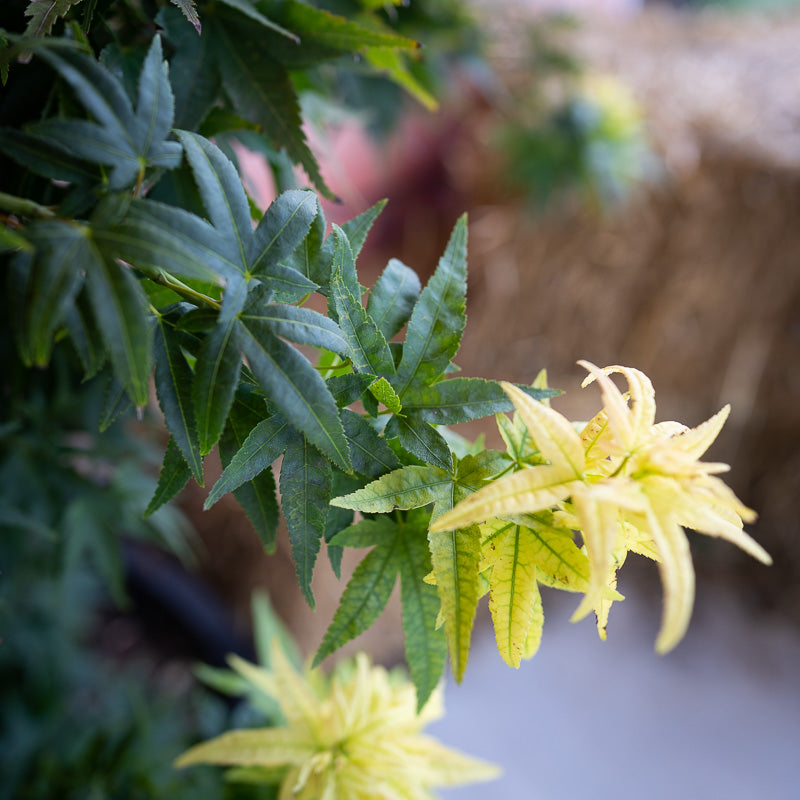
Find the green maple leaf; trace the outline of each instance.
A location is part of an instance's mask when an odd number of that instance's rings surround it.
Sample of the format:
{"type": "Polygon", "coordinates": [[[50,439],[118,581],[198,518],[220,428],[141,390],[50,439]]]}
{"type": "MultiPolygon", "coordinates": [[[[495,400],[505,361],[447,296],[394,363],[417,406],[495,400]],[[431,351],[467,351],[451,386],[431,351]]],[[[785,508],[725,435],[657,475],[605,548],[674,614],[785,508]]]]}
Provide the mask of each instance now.
{"type": "Polygon", "coordinates": [[[40,55],[65,79],[94,120],[55,118],[31,126],[30,131],[34,136],[73,157],[110,167],[108,186],[113,190],[126,188],[142,181],[146,169],[170,169],[178,166],[181,159],[180,143],[169,140],[174,116],[174,99],[162,53],[160,37],[155,36],[139,76],[137,101],[135,109],[121,81],[103,65],[82,53],[68,50],[42,50],[40,55]]]}
{"type": "Polygon", "coordinates": [[[283,340],[324,347],[337,352],[346,349],[337,325],[316,312],[272,302],[275,293],[292,283],[307,285],[305,277],[280,263],[306,235],[316,212],[316,201],[310,192],[292,191],[284,193],[271,205],[256,228],[252,228],[247,198],[233,166],[213,144],[197,134],[178,131],[211,223],[210,227],[185,212],[165,206],[149,207],[148,226],[168,236],[170,227],[187,233],[182,243],[189,247],[191,233],[199,233],[197,248],[205,263],[213,264],[227,281],[218,319],[197,356],[193,391],[201,453],[208,453],[222,433],[238,381],[241,356],[245,354],[255,378],[277,410],[321,452],[344,470],[350,469],[348,448],[335,402],[322,379],[303,354],[283,340]]]}
{"type": "MultiPolygon", "coordinates": [[[[504,454],[488,449],[476,455],[469,455],[458,461],[451,471],[432,465],[402,467],[383,476],[357,491],[331,500],[332,505],[368,513],[387,513],[396,509],[409,510],[432,505],[432,521],[451,510],[455,504],[470,496],[506,467],[508,462],[504,454]]],[[[462,679],[467,663],[472,629],[478,597],[478,582],[480,551],[480,532],[475,525],[461,529],[428,534],[429,544],[453,673],[458,682],[462,679]]]]}
{"type": "MultiPolygon", "coordinates": [[[[397,260],[391,260],[370,293],[366,308],[362,307],[354,260],[343,231],[335,231],[336,250],[330,296],[331,316],[336,316],[347,340],[349,356],[356,371],[376,376],[370,388],[372,395],[395,414],[388,422],[384,435],[388,439],[397,438],[401,446],[418,459],[446,470],[452,466],[450,447],[434,425],[463,422],[510,409],[512,405],[499,383],[476,378],[446,378],[458,349],[465,322],[466,272],[466,216],[456,224],[445,252],[428,284],[422,291],[415,273],[397,260]],[[388,340],[407,324],[407,333],[397,367],[388,340]]],[[[556,394],[552,390],[536,387],[522,387],[525,392],[539,399],[556,394]]]]}
{"type": "Polygon", "coordinates": [[[446,643],[442,631],[436,629],[435,622],[439,606],[436,589],[422,581],[431,568],[427,539],[427,513],[412,513],[402,517],[381,517],[362,521],[338,533],[332,540],[337,545],[373,548],[357,567],[346,588],[332,622],[315,657],[315,665],[349,641],[364,632],[378,617],[385,607],[399,575],[400,579],[406,654],[411,674],[416,687],[418,708],[422,708],[439,682],[446,657],[446,643]]]}
{"type": "MultiPolygon", "coordinates": [[[[81,307],[87,309],[118,380],[119,386],[136,406],[145,406],[148,400],[148,384],[153,361],[152,347],[153,333],[150,323],[147,297],[130,269],[118,262],[118,252],[108,246],[96,232],[103,228],[99,219],[97,225],[54,220],[33,223],[26,233],[35,250],[34,254],[22,253],[15,257],[11,289],[25,304],[18,307],[17,313],[21,315],[20,352],[26,363],[45,365],[49,359],[55,330],[68,315],[79,291],[86,296],[81,307]]],[[[113,199],[107,204],[100,204],[98,218],[113,199]]]]}

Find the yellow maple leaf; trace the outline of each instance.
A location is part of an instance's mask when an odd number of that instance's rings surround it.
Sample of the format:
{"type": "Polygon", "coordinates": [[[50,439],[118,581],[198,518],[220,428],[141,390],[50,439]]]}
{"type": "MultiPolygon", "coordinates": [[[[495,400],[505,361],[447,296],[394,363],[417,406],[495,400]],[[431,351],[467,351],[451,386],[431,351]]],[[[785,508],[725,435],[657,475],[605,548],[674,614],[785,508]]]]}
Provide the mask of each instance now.
{"type": "Polygon", "coordinates": [[[496,767],[448,748],[421,732],[425,725],[444,714],[440,688],[417,715],[414,685],[372,664],[364,653],[358,654],[354,661],[341,663],[328,682],[318,670],[307,670],[303,676],[293,668],[277,641],[272,644],[272,668],[270,672],[237,658],[231,659],[232,666],[278,701],[288,725],[282,727],[231,731],[187,750],[175,763],[180,767],[203,763],[240,767],[283,768],[279,800],[432,800],[432,787],[458,785],[495,778],[499,771],[496,767]]]}
{"type": "Polygon", "coordinates": [[[664,589],[664,611],[655,649],[663,653],[675,646],[685,633],[694,600],[694,572],[684,527],[730,541],[767,565],[772,561],[764,549],[743,531],[743,522],[755,520],[755,512],[745,506],[716,474],[728,469],[727,465],[699,461],[718,435],[730,411],[728,406],[692,430],[676,422],[655,423],[655,397],[650,379],[639,370],[615,365],[601,369],[587,361],[578,362],[590,372],[582,386],[596,381],[601,388],[603,408],[578,434],[565,417],[509,384],[502,384],[547,464],[524,467],[489,484],[437,519],[430,528],[433,532],[459,528],[477,522],[552,509],[582,534],[590,566],[589,585],[573,619],[580,619],[594,609],[602,637],[610,605],[616,598],[616,572],[630,550],[657,559],[664,589]],[[609,376],[621,372],[629,389],[623,395],[609,376]]]}

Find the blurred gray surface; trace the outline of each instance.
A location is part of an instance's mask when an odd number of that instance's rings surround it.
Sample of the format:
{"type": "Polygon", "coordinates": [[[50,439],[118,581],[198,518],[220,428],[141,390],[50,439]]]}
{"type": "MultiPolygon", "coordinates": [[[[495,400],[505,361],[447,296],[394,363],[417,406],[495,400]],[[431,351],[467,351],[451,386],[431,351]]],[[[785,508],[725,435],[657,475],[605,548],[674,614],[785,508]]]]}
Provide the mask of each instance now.
{"type": "MultiPolygon", "coordinates": [[[[470,662],[461,687],[448,681],[445,698],[447,715],[429,729],[446,744],[501,765],[505,774],[495,782],[443,791],[446,800],[557,800],[579,798],[598,800],[695,800],[699,798],[734,800],[797,800],[800,796],[800,634],[786,627],[747,614],[733,596],[704,592],[702,585],[689,634],[673,653],[660,658],[652,651],[661,609],[628,591],[629,599],[612,609],[607,643],[597,639],[592,619],[573,625],[568,622],[578,598],[543,592],[546,620],[541,651],[516,671],[505,666],[496,651],[491,627],[485,623],[476,630],[470,662]]],[[[486,609],[482,607],[478,620],[485,622],[486,609]]]]}

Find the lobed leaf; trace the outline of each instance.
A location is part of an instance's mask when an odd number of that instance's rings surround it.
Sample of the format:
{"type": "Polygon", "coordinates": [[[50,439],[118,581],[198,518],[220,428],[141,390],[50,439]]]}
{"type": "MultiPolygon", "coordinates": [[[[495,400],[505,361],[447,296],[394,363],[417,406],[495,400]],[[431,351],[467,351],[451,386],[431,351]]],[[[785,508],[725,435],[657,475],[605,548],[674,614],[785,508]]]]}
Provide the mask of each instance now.
{"type": "Polygon", "coordinates": [[[396,535],[388,537],[369,552],[356,568],[343,594],[333,619],[324,636],[323,641],[314,659],[313,666],[317,665],[329,655],[368,629],[380,615],[387,603],[396,582],[398,569],[396,552],[398,544],[396,535]]]}
{"type": "Polygon", "coordinates": [[[239,177],[233,165],[215,145],[200,135],[187,131],[176,131],[194,175],[205,208],[212,224],[221,236],[225,244],[225,255],[238,273],[245,275],[248,270],[248,247],[253,236],[247,199],[239,177]]]}

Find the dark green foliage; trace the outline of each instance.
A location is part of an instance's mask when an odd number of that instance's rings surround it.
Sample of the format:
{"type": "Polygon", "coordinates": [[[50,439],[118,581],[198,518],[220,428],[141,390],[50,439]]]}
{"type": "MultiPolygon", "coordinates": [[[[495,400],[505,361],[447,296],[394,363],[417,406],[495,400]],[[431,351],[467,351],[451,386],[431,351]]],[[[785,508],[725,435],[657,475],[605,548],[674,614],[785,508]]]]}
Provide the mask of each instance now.
{"type": "MultiPolygon", "coordinates": [[[[469,491],[505,465],[484,452],[484,470],[472,483],[461,474],[470,462],[454,435],[440,427],[511,409],[499,383],[451,376],[465,321],[467,223],[462,217],[431,280],[424,289],[412,269],[392,259],[365,301],[356,261],[383,202],[329,233],[317,195],[292,183],[291,165],[301,165],[317,190],[331,196],[303,134],[298,91],[330,85],[330,76],[356,72],[360,82],[371,65],[427,104],[431,99],[414,32],[422,22],[442,33],[461,12],[445,3],[436,21],[415,11],[366,3],[305,3],[298,0],[233,0],[156,2],[63,1],[35,7],[36,37],[26,37],[25,2],[11,2],[0,11],[0,66],[7,66],[7,90],[0,100],[1,217],[0,264],[14,364],[6,395],[14,399],[2,433],[16,443],[32,401],[24,388],[34,366],[52,372],[67,358],[97,402],[86,408],[109,431],[151,399],[151,380],[170,438],[143,526],[156,527],[190,477],[202,484],[205,457],[218,445],[224,471],[207,496],[207,508],[231,491],[251,520],[266,551],[274,550],[281,513],[288,529],[300,587],[313,607],[312,578],[323,541],[337,575],[344,547],[369,528],[374,548],[354,574],[321,652],[325,655],[372,623],[400,575],[406,650],[422,704],[443,671],[446,638],[435,626],[440,596],[422,579],[431,569],[427,529],[432,502],[450,507],[456,494],[469,491]],[[237,144],[265,155],[283,191],[263,213],[248,196],[239,171],[237,144]],[[402,477],[404,498],[378,510],[419,509],[353,524],[353,508],[334,500],[402,477]],[[327,316],[304,305],[314,293],[327,299],[327,316]]],[[[56,531],[71,559],[87,550],[120,596],[118,526],[110,495],[96,502],[73,492],[74,474],[48,512],[13,500],[3,511],[8,525],[46,538],[56,531]]],[[[42,456],[25,463],[9,446],[0,467],[35,481],[42,456]]],[[[53,401],[42,394],[38,413],[53,401]]]]}

